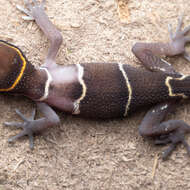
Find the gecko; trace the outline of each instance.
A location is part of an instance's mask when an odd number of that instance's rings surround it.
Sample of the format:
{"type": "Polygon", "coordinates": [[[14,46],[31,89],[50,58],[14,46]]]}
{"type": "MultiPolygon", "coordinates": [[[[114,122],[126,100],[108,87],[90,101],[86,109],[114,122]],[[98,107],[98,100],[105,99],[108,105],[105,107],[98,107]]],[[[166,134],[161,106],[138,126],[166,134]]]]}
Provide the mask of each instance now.
{"type": "Polygon", "coordinates": [[[23,130],[15,136],[12,137],[7,141],[12,142],[26,135],[29,137],[29,143],[31,150],[34,146],[34,135],[42,132],[49,127],[57,125],[60,123],[59,117],[53,109],[53,107],[68,113],[86,118],[99,119],[111,119],[125,117],[146,106],[150,107],[148,112],[145,115],[138,129],[141,136],[154,138],[156,144],[166,144],[170,143],[169,147],[163,152],[162,158],[165,159],[170,155],[179,143],[182,143],[187,150],[188,155],[190,155],[190,147],[185,139],[185,135],[190,132],[190,126],[182,120],[171,119],[165,122],[165,118],[182,99],[188,99],[190,96],[190,75],[185,75],[176,71],[171,64],[160,57],[163,56],[169,56],[182,55],[186,60],[190,61],[190,57],[186,51],[185,46],[190,40],[187,34],[190,29],[190,25],[182,29],[183,20],[182,16],[178,18],[178,25],[174,34],[171,27],[169,27],[169,42],[162,42],[150,43],[138,42],[132,47],[132,51],[143,67],[133,67],[128,64],[122,63],[81,63],[65,65],[56,64],[56,56],[63,40],[62,36],[60,32],[49,19],[44,9],[45,4],[45,0],[39,2],[35,0],[31,1],[25,0],[25,8],[18,6],[16,7],[27,16],[23,16],[23,20],[33,20],[47,37],[50,43],[46,58],[40,67],[35,67],[26,57],[20,48],[6,41],[0,41],[0,93],[23,95],[31,99],[36,102],[38,110],[43,114],[43,118],[35,119],[35,110],[28,119],[18,110],[15,111],[24,122],[4,122],[5,126],[13,126],[21,128],[23,130]]]}

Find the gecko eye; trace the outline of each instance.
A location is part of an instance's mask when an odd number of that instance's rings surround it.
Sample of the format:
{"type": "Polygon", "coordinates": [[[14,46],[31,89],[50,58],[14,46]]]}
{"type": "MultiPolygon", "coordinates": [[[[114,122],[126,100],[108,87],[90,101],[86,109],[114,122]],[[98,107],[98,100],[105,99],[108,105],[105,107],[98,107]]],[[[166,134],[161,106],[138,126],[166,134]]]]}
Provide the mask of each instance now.
{"type": "Polygon", "coordinates": [[[23,73],[26,66],[26,59],[20,49],[13,45],[3,41],[0,41],[0,92],[5,91],[11,91],[17,84],[22,76],[23,73]]]}

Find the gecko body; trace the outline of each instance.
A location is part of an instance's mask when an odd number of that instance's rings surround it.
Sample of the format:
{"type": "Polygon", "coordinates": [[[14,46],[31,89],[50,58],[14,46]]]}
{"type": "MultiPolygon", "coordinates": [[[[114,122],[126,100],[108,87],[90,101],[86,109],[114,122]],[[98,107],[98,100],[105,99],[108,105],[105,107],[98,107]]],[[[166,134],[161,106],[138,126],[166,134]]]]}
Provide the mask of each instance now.
{"type": "Polygon", "coordinates": [[[158,57],[161,55],[172,56],[182,54],[186,59],[190,59],[184,47],[190,40],[185,34],[190,30],[190,26],[181,31],[182,19],[180,17],[175,36],[170,30],[170,35],[171,41],[167,43],[137,43],[133,46],[132,51],[144,67],[133,67],[129,65],[120,63],[83,63],[64,66],[56,64],[55,59],[62,42],[62,38],[61,34],[50,21],[44,11],[44,0],[40,5],[34,0],[33,4],[26,0],[27,10],[19,7],[19,9],[28,15],[25,19],[30,20],[34,20],[50,41],[50,47],[46,58],[43,65],[39,68],[34,67],[27,59],[23,52],[17,47],[5,41],[0,41],[0,93],[18,94],[26,96],[37,102],[38,107],[45,117],[34,120],[34,112],[31,118],[27,119],[18,111],[17,112],[24,121],[24,123],[6,122],[6,126],[13,125],[23,128],[23,131],[8,140],[12,141],[25,135],[28,135],[30,140],[30,147],[33,148],[33,135],[42,131],[46,128],[55,125],[59,123],[59,118],[55,112],[51,107],[55,107],[65,112],[83,117],[98,119],[109,119],[121,117],[125,117],[134,112],[146,106],[152,107],[145,116],[139,127],[139,131],[142,136],[156,137],[155,144],[164,144],[171,143],[170,147],[163,153],[163,158],[167,158],[171,153],[179,142],[184,144],[190,155],[190,150],[189,146],[184,139],[185,134],[190,132],[190,126],[181,120],[174,120],[164,121],[165,117],[181,99],[186,99],[190,97],[190,75],[186,76],[174,70],[172,66],[168,62],[158,57]]]}

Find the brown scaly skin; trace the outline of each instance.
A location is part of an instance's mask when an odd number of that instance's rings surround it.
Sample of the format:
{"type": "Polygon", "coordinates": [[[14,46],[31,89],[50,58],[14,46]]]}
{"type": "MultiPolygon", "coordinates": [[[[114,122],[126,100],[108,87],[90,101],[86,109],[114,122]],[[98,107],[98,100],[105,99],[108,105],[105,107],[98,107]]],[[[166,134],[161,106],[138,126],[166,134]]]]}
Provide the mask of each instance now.
{"type": "Polygon", "coordinates": [[[56,107],[65,112],[89,118],[106,118],[123,117],[145,106],[150,106],[152,107],[145,116],[139,127],[139,131],[142,136],[156,138],[155,144],[166,144],[171,142],[171,146],[163,153],[163,159],[167,158],[175,148],[178,143],[183,143],[190,155],[190,148],[184,139],[185,134],[190,132],[190,126],[183,121],[179,120],[175,120],[163,121],[165,117],[181,99],[190,97],[190,76],[185,76],[175,71],[171,65],[157,56],[163,55],[170,56],[181,54],[189,61],[190,58],[185,50],[185,45],[190,39],[186,34],[190,29],[190,26],[181,31],[182,18],[179,19],[179,23],[175,34],[169,28],[170,36],[170,43],[136,43],[132,49],[133,52],[145,68],[135,68],[125,64],[115,63],[101,63],[81,64],[62,66],[56,64],[55,59],[62,42],[62,37],[60,33],[50,21],[44,11],[44,6],[45,0],[40,3],[34,0],[32,4],[25,0],[27,10],[19,6],[17,8],[26,14],[23,18],[26,20],[34,20],[50,41],[50,47],[46,58],[41,68],[36,68],[30,64],[20,49],[6,42],[0,41],[0,91],[3,92],[22,94],[36,101],[39,109],[45,116],[40,119],[34,120],[35,112],[33,112],[31,117],[27,119],[17,110],[17,114],[25,121],[23,123],[9,122],[4,123],[8,126],[12,125],[23,128],[23,131],[17,135],[9,139],[10,142],[27,134],[30,140],[30,147],[33,148],[33,135],[42,131],[46,128],[59,123],[59,118],[50,106],[56,107]]]}

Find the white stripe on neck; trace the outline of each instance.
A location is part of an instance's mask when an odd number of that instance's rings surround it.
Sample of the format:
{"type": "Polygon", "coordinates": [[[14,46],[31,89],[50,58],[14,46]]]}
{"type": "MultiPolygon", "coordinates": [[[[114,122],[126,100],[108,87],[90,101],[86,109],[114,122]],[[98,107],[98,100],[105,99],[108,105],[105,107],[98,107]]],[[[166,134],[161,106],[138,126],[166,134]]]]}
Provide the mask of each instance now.
{"type": "Polygon", "coordinates": [[[45,84],[45,86],[44,95],[39,99],[36,101],[43,101],[48,97],[49,93],[49,88],[50,84],[52,81],[52,77],[49,72],[47,68],[40,67],[42,68],[39,69],[45,70],[47,74],[47,80],[45,84]]]}

